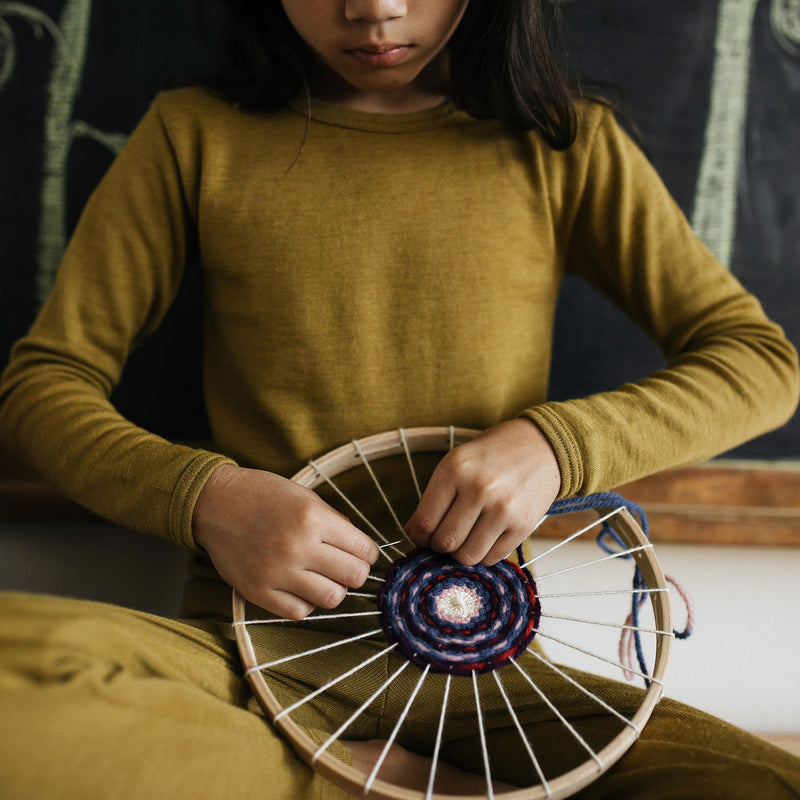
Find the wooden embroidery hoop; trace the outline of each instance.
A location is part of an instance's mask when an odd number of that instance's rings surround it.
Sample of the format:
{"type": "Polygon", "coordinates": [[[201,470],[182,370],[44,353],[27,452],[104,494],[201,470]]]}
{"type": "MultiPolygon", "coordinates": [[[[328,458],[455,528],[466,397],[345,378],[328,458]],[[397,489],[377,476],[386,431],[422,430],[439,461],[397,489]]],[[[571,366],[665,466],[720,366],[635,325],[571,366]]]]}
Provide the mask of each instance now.
{"type": "MultiPolygon", "coordinates": [[[[666,580],[652,548],[639,525],[628,511],[624,507],[608,519],[608,523],[630,553],[649,590],[655,627],[654,661],[648,685],[630,722],[601,750],[574,768],[543,783],[500,793],[489,791],[489,795],[507,800],[556,800],[570,796],[592,782],[614,764],[636,740],[663,693],[663,683],[672,644],[672,621],[666,580]]],[[[387,800],[477,800],[488,795],[459,795],[424,792],[395,785],[377,778],[368,782],[368,775],[336,758],[327,751],[318,754],[319,745],[287,715],[280,715],[284,709],[271,690],[259,667],[264,661],[264,653],[257,653],[249,633],[245,599],[233,591],[233,621],[239,652],[255,696],[275,726],[289,742],[302,760],[330,781],[358,796],[387,800]]],[[[314,490],[353,468],[392,456],[406,455],[413,474],[411,455],[415,453],[443,453],[475,437],[480,432],[468,429],[440,427],[426,427],[390,431],[361,439],[339,447],[316,459],[292,478],[295,483],[314,490]]]]}

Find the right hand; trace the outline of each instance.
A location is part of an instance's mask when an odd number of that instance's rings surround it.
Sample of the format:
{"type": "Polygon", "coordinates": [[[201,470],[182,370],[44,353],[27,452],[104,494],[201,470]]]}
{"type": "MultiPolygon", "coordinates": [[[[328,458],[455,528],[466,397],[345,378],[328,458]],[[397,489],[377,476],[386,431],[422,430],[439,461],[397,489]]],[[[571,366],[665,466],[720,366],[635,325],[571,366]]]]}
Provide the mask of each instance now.
{"type": "Polygon", "coordinates": [[[370,566],[379,558],[379,551],[374,542],[313,492],[273,473],[223,464],[214,471],[199,495],[193,514],[193,532],[196,543],[206,550],[221,577],[247,600],[281,617],[298,620],[306,616],[317,606],[328,609],[336,607],[344,598],[347,588],[358,588],[366,582],[370,566]]]}

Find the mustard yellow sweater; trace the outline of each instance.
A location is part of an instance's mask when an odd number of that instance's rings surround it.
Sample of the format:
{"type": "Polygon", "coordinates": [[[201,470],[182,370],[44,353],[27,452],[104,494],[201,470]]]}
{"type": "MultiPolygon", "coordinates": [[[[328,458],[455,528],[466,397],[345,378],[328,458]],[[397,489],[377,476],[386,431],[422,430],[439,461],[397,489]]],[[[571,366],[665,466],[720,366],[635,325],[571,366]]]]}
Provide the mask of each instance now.
{"type": "Polygon", "coordinates": [[[798,399],[797,354],[757,303],[699,242],[646,160],[600,106],[582,105],[578,141],[565,152],[553,152],[535,135],[492,121],[477,121],[447,105],[428,112],[397,116],[366,115],[315,101],[303,148],[306,113],[302,105],[272,113],[246,113],[198,88],[159,95],[89,203],[63,262],[54,291],[28,336],[16,345],[0,394],[1,441],[70,495],[109,519],[192,546],[191,515],[195,498],[214,467],[228,459],[289,475],[309,458],[350,439],[402,425],[449,424],[483,428],[521,413],[535,421],[553,444],[563,474],[562,495],[600,490],[657,470],[709,457],[787,420],[798,399]],[[169,443],[125,421],[107,400],[133,347],[158,326],[180,283],[187,253],[198,245],[205,275],[205,390],[215,452],[169,443]],[[560,403],[546,402],[555,301],[565,271],[582,276],[630,314],[660,345],[666,368],[611,392],[560,403]]]}

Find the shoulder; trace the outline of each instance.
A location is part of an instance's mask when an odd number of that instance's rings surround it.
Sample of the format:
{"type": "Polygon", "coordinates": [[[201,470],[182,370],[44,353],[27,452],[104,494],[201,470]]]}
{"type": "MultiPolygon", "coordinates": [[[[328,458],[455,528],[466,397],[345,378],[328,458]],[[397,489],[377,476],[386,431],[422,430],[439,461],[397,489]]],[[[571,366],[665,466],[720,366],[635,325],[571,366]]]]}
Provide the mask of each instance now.
{"type": "Polygon", "coordinates": [[[532,152],[552,169],[560,170],[565,169],[571,171],[585,169],[599,151],[606,149],[608,140],[625,135],[616,120],[612,109],[602,101],[582,98],[575,102],[576,122],[576,135],[572,143],[564,149],[556,149],[550,146],[537,131],[525,131],[532,152]]]}
{"type": "Polygon", "coordinates": [[[523,132],[527,139],[527,156],[538,171],[543,184],[547,186],[551,197],[561,197],[567,205],[578,201],[593,173],[598,169],[610,168],[609,149],[610,141],[624,135],[615,120],[613,111],[604,103],[589,99],[577,99],[576,104],[576,135],[574,141],[565,149],[553,149],[536,130],[523,132]]]}
{"type": "Polygon", "coordinates": [[[157,119],[170,130],[177,130],[195,128],[199,125],[208,126],[229,124],[242,114],[233,102],[202,87],[186,87],[163,91],[156,95],[146,115],[157,119]]]}
{"type": "Polygon", "coordinates": [[[616,125],[613,109],[604,100],[588,97],[584,97],[576,100],[576,110],[578,122],[578,139],[596,134],[604,125],[616,125]]]}
{"type": "Polygon", "coordinates": [[[621,183],[635,175],[641,185],[651,185],[659,180],[648,157],[618,118],[613,108],[602,100],[582,99],[576,103],[577,117],[577,130],[576,139],[570,147],[553,155],[553,166],[568,171],[574,190],[577,186],[598,188],[603,186],[609,191],[615,192],[621,183]],[[575,183],[578,176],[582,177],[575,183]]]}
{"type": "Polygon", "coordinates": [[[615,147],[631,148],[638,150],[632,139],[626,132],[612,107],[600,99],[583,98],[576,101],[576,111],[577,121],[575,141],[568,150],[589,157],[594,152],[606,150],[613,142],[615,147]]]}
{"type": "Polygon", "coordinates": [[[231,99],[204,87],[187,87],[163,91],[156,96],[143,121],[144,125],[158,126],[176,151],[199,149],[204,152],[228,151],[232,148],[241,148],[246,142],[261,141],[264,146],[269,146],[274,139],[285,136],[287,127],[292,134],[304,120],[288,106],[273,110],[258,110],[244,109],[231,99]]]}

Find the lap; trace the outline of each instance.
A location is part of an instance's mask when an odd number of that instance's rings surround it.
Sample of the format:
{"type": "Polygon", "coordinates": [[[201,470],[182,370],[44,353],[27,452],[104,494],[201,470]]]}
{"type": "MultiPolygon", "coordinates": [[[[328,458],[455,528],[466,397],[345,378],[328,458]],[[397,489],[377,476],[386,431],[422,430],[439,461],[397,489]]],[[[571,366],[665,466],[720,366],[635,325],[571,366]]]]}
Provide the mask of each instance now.
{"type": "MultiPolygon", "coordinates": [[[[610,769],[575,796],[576,800],[702,800],[721,797],[731,800],[771,800],[800,798],[800,759],[741,729],[696,709],[670,699],[664,699],[657,706],[639,738],[610,769]]],[[[563,771],[577,758],[587,758],[565,726],[550,721],[526,725],[526,732],[537,754],[553,775],[563,771]]],[[[493,776],[524,786],[535,781],[533,769],[521,745],[517,731],[506,727],[492,732],[489,741],[493,776]]],[[[585,713],[570,717],[570,722],[585,740],[598,752],[614,733],[614,726],[608,715],[592,715],[587,708],[585,713]]],[[[451,762],[464,768],[481,763],[480,744],[475,736],[447,743],[442,754],[451,762]]]]}
{"type": "Polygon", "coordinates": [[[0,637],[3,671],[1,679],[40,682],[62,680],[72,667],[76,670],[92,661],[104,663],[112,670],[124,669],[135,674],[179,677],[215,688],[230,684],[230,678],[240,671],[233,642],[222,635],[222,628],[208,623],[196,624],[169,619],[109,604],[44,595],[0,593],[0,637]]]}
{"type": "Polygon", "coordinates": [[[0,783],[7,798],[137,798],[141,797],[202,798],[271,798],[323,797],[337,800],[346,796],[306,768],[255,709],[233,645],[221,628],[170,620],[105,604],[41,596],[0,594],[0,711],[5,733],[0,744],[0,783]]]}
{"type": "MultiPolygon", "coordinates": [[[[222,626],[175,621],[99,603],[26,595],[0,595],[0,713],[7,733],[0,747],[0,777],[9,798],[102,796],[108,798],[159,796],[203,798],[254,797],[345,797],[306,768],[256,711],[233,643],[222,626]]],[[[610,771],[577,795],[582,800],[638,798],[800,798],[800,761],[733,726],[669,699],[660,702],[641,738],[610,771]]],[[[499,722],[499,700],[488,693],[486,712],[490,748],[498,779],[530,784],[516,730],[499,722]]],[[[479,740],[466,722],[472,712],[467,692],[455,696],[451,714],[457,725],[444,741],[443,757],[469,770],[482,763],[479,740]]],[[[555,761],[575,745],[558,725],[549,722],[536,703],[526,710],[519,698],[521,716],[539,752],[555,761]]],[[[418,752],[430,751],[438,711],[435,703],[426,701],[410,717],[404,745],[418,752]]],[[[580,734],[597,746],[611,735],[606,719],[574,704],[568,712],[580,734]]],[[[406,690],[399,686],[397,696],[388,695],[364,735],[384,737],[406,690]]],[[[633,704],[638,690],[622,687],[613,691],[629,692],[633,704]]]]}

